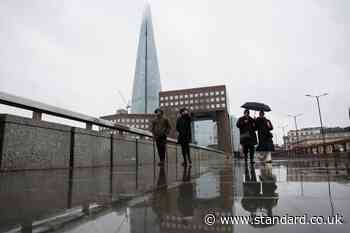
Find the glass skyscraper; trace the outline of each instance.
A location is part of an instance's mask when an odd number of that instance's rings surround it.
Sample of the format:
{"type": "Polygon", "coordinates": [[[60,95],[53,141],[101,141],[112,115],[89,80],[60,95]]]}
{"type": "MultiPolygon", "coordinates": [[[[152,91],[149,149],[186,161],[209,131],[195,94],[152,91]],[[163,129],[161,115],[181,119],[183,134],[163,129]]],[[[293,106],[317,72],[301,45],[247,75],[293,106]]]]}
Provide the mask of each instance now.
{"type": "Polygon", "coordinates": [[[161,86],[159,68],[155,43],[154,36],[151,14],[150,6],[147,5],[144,12],[140,31],[138,48],[134,80],[133,87],[132,98],[131,113],[152,113],[158,107],[159,101],[159,93],[161,90],[161,86]]]}

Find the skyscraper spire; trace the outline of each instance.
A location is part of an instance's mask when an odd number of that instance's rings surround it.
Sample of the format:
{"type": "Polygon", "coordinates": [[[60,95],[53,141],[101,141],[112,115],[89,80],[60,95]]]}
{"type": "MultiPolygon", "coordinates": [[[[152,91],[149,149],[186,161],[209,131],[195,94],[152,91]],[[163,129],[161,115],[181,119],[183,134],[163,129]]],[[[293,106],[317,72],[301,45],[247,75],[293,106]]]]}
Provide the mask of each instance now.
{"type": "Polygon", "coordinates": [[[146,3],[145,9],[143,15],[139,39],[136,64],[133,87],[132,100],[131,113],[152,113],[158,106],[159,91],[161,90],[161,86],[159,68],[156,49],[152,22],[150,5],[146,3]]]}

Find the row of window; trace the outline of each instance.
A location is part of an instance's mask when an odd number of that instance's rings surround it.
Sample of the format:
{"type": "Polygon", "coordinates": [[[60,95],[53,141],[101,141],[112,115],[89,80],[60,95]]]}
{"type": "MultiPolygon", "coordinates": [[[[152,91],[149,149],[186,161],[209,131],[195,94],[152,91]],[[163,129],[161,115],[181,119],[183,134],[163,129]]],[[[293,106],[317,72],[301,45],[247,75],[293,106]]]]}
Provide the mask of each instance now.
{"type": "Polygon", "coordinates": [[[220,97],[222,98],[217,97],[215,98],[209,98],[201,100],[196,99],[194,100],[190,99],[192,100],[179,101],[171,102],[162,102],[161,101],[160,106],[172,106],[193,104],[204,103],[224,102],[225,101],[225,97],[220,97]]]}
{"type": "MultiPolygon", "coordinates": [[[[182,107],[186,107],[186,108],[191,110],[208,109],[212,109],[225,108],[226,104],[224,103],[220,104],[212,104],[202,105],[188,106],[184,106],[182,107]]],[[[174,110],[177,111],[180,109],[177,107],[175,107],[174,110]]],[[[162,107],[162,104],[161,105],[162,107]]]]}
{"type": "MultiPolygon", "coordinates": [[[[317,131],[307,132],[301,132],[303,131],[300,132],[299,130],[298,135],[313,135],[321,133],[317,131]]],[[[292,136],[296,136],[296,132],[291,132],[290,135],[292,136]]]]}
{"type": "Polygon", "coordinates": [[[115,119],[111,120],[112,122],[117,123],[129,123],[129,122],[133,123],[137,122],[135,123],[148,123],[149,121],[149,119],[143,119],[127,118],[123,118],[121,119],[115,119]]]}
{"type": "Polygon", "coordinates": [[[127,127],[135,128],[144,129],[148,129],[149,127],[149,125],[147,124],[136,125],[132,124],[126,124],[127,127]]]}
{"type": "Polygon", "coordinates": [[[222,95],[222,96],[226,93],[223,91],[210,91],[212,92],[195,93],[182,95],[166,96],[161,96],[160,99],[161,101],[166,100],[171,100],[186,99],[196,97],[194,98],[200,97],[207,96],[205,97],[212,96],[217,96],[222,95]]]}

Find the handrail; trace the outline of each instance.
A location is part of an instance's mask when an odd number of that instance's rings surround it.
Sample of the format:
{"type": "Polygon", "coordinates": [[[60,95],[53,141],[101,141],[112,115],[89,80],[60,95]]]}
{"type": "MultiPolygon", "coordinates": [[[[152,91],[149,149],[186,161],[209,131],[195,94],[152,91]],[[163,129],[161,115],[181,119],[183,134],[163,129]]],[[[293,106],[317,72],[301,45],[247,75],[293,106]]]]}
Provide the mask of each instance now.
{"type": "MultiPolygon", "coordinates": [[[[130,127],[116,123],[111,122],[100,118],[93,117],[80,113],[57,107],[37,101],[26,98],[21,97],[0,91],[0,104],[2,104],[10,106],[28,110],[38,113],[42,113],[50,115],[68,119],[86,123],[87,124],[95,125],[99,126],[118,130],[134,134],[141,136],[149,137],[153,137],[152,133],[148,131],[130,127]]],[[[207,147],[200,146],[193,144],[190,146],[200,149],[216,152],[223,153],[222,151],[207,147]]],[[[167,138],[168,142],[176,143],[177,141],[172,138],[167,138]]]]}

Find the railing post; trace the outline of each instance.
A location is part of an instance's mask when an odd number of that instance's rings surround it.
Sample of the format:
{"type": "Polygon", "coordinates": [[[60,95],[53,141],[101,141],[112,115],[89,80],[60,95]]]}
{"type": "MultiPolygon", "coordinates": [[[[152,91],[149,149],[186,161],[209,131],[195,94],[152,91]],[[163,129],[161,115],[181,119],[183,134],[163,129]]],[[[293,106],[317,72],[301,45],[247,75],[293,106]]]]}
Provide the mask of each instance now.
{"type": "Polygon", "coordinates": [[[112,131],[110,139],[110,167],[113,168],[114,164],[114,156],[113,158],[114,154],[114,135],[112,131]]]}
{"type": "Polygon", "coordinates": [[[135,158],[136,164],[136,169],[135,167],[136,171],[136,183],[135,181],[136,187],[136,191],[138,188],[138,172],[139,160],[138,145],[138,139],[135,140],[136,154],[136,160],[135,158]]]}
{"type": "Polygon", "coordinates": [[[32,113],[32,119],[34,120],[38,120],[38,121],[42,120],[42,112],[34,111],[32,113]]]}
{"type": "Polygon", "coordinates": [[[86,123],[86,129],[91,130],[92,130],[92,123],[86,123]]]}

